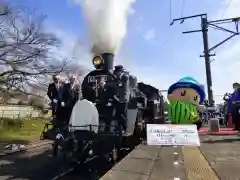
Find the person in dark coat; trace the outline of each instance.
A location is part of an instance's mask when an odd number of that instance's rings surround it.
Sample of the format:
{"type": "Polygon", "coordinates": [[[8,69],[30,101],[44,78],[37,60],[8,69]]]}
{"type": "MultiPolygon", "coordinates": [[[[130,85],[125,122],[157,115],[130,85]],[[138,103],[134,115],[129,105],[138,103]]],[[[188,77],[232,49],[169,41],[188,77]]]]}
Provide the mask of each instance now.
{"type": "Polygon", "coordinates": [[[65,102],[65,106],[62,108],[64,112],[64,118],[67,123],[69,122],[71,116],[72,110],[75,104],[79,99],[79,93],[80,89],[78,83],[76,81],[75,77],[71,76],[73,77],[70,77],[69,82],[68,82],[64,84],[63,93],[63,101],[65,102]]]}
{"type": "Polygon", "coordinates": [[[53,83],[51,83],[49,84],[47,94],[50,100],[51,100],[52,114],[54,116],[56,116],[57,110],[58,108],[61,104],[61,99],[60,101],[61,97],[61,84],[59,80],[59,76],[55,75],[52,76],[53,83]]]}
{"type": "Polygon", "coordinates": [[[117,91],[115,99],[117,100],[116,116],[118,119],[123,128],[123,131],[126,131],[127,112],[128,103],[130,96],[129,83],[129,77],[127,73],[124,73],[124,71],[123,66],[119,65],[117,66],[115,66],[114,74],[115,74],[117,82],[117,91]]]}

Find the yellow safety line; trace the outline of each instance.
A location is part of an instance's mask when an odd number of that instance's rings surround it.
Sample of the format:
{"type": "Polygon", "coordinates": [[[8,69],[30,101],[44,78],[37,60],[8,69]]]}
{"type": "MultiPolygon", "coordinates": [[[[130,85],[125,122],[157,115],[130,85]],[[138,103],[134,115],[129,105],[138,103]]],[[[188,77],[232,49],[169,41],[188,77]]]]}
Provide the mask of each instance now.
{"type": "Polygon", "coordinates": [[[195,147],[183,147],[182,150],[184,158],[184,162],[188,178],[188,180],[220,180],[213,169],[211,167],[199,149],[195,147]]]}

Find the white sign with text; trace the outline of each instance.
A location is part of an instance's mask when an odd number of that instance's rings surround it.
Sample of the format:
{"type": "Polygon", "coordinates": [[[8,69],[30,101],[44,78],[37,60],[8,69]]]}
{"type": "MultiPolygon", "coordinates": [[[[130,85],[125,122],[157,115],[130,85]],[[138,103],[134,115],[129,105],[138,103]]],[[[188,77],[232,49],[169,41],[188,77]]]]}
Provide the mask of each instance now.
{"type": "Polygon", "coordinates": [[[200,142],[198,132],[196,125],[184,125],[158,124],[147,124],[147,144],[150,145],[165,145],[174,146],[172,145],[181,146],[200,146],[200,142]]]}

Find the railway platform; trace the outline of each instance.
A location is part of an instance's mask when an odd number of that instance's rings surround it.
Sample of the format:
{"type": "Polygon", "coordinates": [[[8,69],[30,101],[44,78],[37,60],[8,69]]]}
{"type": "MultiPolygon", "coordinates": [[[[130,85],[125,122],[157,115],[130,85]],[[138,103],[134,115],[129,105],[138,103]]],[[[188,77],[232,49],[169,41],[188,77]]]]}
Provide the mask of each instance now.
{"type": "Polygon", "coordinates": [[[199,147],[161,146],[149,146],[143,143],[138,146],[120,162],[114,166],[111,170],[102,177],[101,180],[240,180],[240,137],[239,133],[228,133],[226,134],[222,133],[214,134],[200,133],[201,146],[199,147]]]}

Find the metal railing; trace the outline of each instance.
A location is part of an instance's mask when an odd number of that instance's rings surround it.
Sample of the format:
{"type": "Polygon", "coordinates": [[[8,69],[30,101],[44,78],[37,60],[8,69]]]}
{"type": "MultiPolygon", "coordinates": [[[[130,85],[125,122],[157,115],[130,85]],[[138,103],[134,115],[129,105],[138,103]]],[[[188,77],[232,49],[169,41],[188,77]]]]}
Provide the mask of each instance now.
{"type": "Polygon", "coordinates": [[[36,118],[41,116],[41,111],[37,110],[34,110],[32,107],[28,106],[0,106],[0,119],[7,118],[14,119],[18,119],[22,118],[23,119],[27,119],[36,118]]]}

